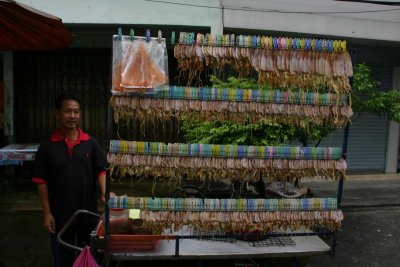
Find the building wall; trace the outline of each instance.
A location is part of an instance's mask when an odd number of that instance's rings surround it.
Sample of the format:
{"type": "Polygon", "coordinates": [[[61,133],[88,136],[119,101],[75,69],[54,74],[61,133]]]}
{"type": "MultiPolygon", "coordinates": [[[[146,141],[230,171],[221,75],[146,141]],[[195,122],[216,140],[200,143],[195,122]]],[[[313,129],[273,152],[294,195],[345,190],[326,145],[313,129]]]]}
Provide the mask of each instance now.
{"type": "Polygon", "coordinates": [[[64,1],[42,0],[37,1],[21,0],[20,2],[59,17],[66,23],[71,24],[104,24],[127,25],[179,25],[206,26],[210,27],[212,32],[222,32],[222,18],[219,0],[195,1],[197,0],[174,0],[174,4],[162,3],[162,1],[128,0],[72,0],[64,1]],[[200,5],[206,7],[197,7],[192,5],[200,5]]]}
{"type": "Polygon", "coordinates": [[[156,1],[134,0],[71,0],[67,1],[41,0],[20,0],[19,2],[26,4],[59,17],[67,24],[112,24],[129,25],[133,24],[140,25],[185,25],[210,27],[212,33],[222,33],[224,28],[233,28],[300,33],[347,38],[400,42],[400,10],[386,6],[360,3],[325,1],[299,0],[271,0],[267,1],[259,0],[246,1],[240,0],[209,0],[205,1],[187,0],[156,1]]]}
{"type": "Polygon", "coordinates": [[[267,1],[259,0],[254,0],[249,3],[239,0],[222,0],[222,4],[225,8],[223,14],[224,27],[230,28],[262,30],[281,32],[303,33],[324,36],[335,36],[348,39],[349,38],[400,42],[400,10],[380,12],[373,12],[377,10],[387,10],[391,8],[387,6],[371,5],[359,3],[352,3],[329,1],[289,0],[271,0],[267,1]]]}
{"type": "MultiPolygon", "coordinates": [[[[301,36],[322,37],[348,40],[348,46],[356,51],[355,63],[367,63],[375,69],[377,78],[383,82],[382,90],[392,89],[390,82],[393,78],[391,70],[400,65],[400,11],[379,12],[375,13],[370,11],[383,8],[379,6],[351,3],[342,3],[336,6],[333,1],[281,0],[262,1],[258,0],[249,1],[229,0],[191,1],[176,0],[163,2],[138,0],[80,0],[61,1],[45,0],[30,1],[21,0],[21,2],[61,18],[76,36],[72,48],[111,48],[111,35],[116,33],[117,27],[122,27],[126,35],[132,27],[137,35],[143,35],[147,28],[152,29],[152,36],[156,35],[157,29],[163,29],[163,37],[170,37],[171,31],[187,31],[220,33],[225,32],[249,34],[258,34],[296,37],[301,36]],[[356,13],[361,10],[369,11],[365,13],[356,13]]],[[[399,145],[388,142],[388,119],[367,114],[351,125],[348,159],[350,170],[371,170],[384,172],[386,160],[397,160],[387,158],[386,147],[399,145]]],[[[343,134],[339,131],[324,141],[326,145],[340,144],[343,134]]],[[[173,46],[168,41],[169,49],[173,46]]]]}

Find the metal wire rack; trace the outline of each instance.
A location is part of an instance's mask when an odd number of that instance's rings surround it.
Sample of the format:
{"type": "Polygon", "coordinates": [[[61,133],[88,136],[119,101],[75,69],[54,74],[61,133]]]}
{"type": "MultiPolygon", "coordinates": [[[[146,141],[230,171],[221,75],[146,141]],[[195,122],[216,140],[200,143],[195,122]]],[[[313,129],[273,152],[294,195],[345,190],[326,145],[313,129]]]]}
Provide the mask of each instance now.
{"type": "Polygon", "coordinates": [[[291,237],[285,236],[283,237],[270,237],[263,240],[253,241],[248,242],[250,246],[255,247],[268,247],[272,246],[277,247],[284,247],[293,246],[296,244],[295,243],[291,237]]]}
{"type": "Polygon", "coordinates": [[[205,231],[193,230],[193,234],[194,236],[198,236],[200,240],[214,241],[228,243],[236,243],[237,241],[237,239],[229,237],[229,236],[224,237],[220,237],[227,234],[225,232],[217,231],[205,231]]]}

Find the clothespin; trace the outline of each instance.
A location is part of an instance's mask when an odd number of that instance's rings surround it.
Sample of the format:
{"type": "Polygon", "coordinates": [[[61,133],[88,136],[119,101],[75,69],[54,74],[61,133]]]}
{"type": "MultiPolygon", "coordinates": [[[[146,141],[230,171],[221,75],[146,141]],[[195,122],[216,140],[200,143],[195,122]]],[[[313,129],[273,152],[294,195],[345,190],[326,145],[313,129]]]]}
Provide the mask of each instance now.
{"type": "Polygon", "coordinates": [[[172,31],[171,36],[171,44],[174,45],[175,43],[175,31],[172,31]]]}
{"type": "Polygon", "coordinates": [[[322,50],[322,51],[326,51],[326,40],[324,39],[323,38],[321,46],[322,50]]]}
{"type": "Polygon", "coordinates": [[[216,35],[212,35],[214,34],[210,35],[213,37],[211,37],[212,39],[212,46],[216,46],[216,35]]]}
{"type": "Polygon", "coordinates": [[[196,41],[196,45],[201,45],[201,34],[199,33],[197,33],[196,41]]]}
{"type": "Polygon", "coordinates": [[[130,40],[133,40],[134,38],[134,31],[132,28],[130,31],[130,40]]]}
{"type": "Polygon", "coordinates": [[[148,28],[146,31],[146,42],[149,42],[150,40],[150,31],[148,28]]]}
{"type": "Polygon", "coordinates": [[[346,42],[344,39],[341,43],[341,49],[342,51],[340,52],[345,52],[346,50],[346,42]]]}
{"type": "Polygon", "coordinates": [[[158,42],[161,43],[162,35],[162,31],[160,30],[158,30],[158,42]]]}
{"type": "Polygon", "coordinates": [[[255,36],[251,36],[251,46],[252,48],[256,48],[257,46],[257,37],[255,36]]]}
{"type": "Polygon", "coordinates": [[[278,49],[277,38],[278,37],[273,37],[272,42],[273,40],[273,46],[272,46],[274,50],[277,49],[278,49]]]}
{"type": "Polygon", "coordinates": [[[195,40],[195,33],[193,32],[189,34],[189,44],[192,44],[190,45],[194,44],[195,40]]]}
{"type": "Polygon", "coordinates": [[[215,37],[215,41],[217,46],[221,46],[222,42],[221,44],[221,36],[220,35],[216,35],[215,37]]]}
{"type": "Polygon", "coordinates": [[[122,40],[122,29],[120,26],[118,29],[118,36],[119,40],[122,40]]]}
{"type": "Polygon", "coordinates": [[[184,36],[185,33],[184,32],[180,32],[179,37],[178,43],[183,44],[184,36]]]}

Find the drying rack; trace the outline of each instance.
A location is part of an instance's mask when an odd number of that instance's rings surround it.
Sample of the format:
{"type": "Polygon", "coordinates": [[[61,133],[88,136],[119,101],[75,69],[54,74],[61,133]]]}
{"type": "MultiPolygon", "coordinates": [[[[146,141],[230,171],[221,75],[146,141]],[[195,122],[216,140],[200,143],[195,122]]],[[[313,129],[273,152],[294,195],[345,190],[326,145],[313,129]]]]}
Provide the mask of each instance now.
{"type": "MultiPolygon", "coordinates": [[[[200,234],[178,232],[161,235],[152,236],[152,238],[160,240],[161,246],[158,250],[149,252],[113,252],[108,249],[110,242],[109,223],[110,215],[109,211],[110,201],[107,197],[104,215],[104,236],[100,238],[94,234],[92,238],[92,247],[103,249],[105,262],[112,260],[148,260],[181,259],[195,259],[199,260],[208,259],[284,257],[292,258],[322,254],[335,254],[336,240],[336,231],[328,230],[317,231],[313,232],[305,230],[296,232],[287,232],[263,234],[230,234],[224,233],[200,234]],[[289,237],[295,240],[295,247],[285,246],[278,249],[267,249],[263,246],[243,247],[243,243],[249,244],[244,240],[259,240],[267,238],[283,238],[289,237]],[[243,239],[234,244],[227,242],[223,246],[219,243],[216,247],[210,244],[216,239],[243,239]],[[327,236],[331,237],[330,247],[317,236],[327,236]],[[201,249],[205,243],[213,250],[208,250],[203,253],[201,249]],[[300,249],[301,243],[308,249],[300,249]]],[[[235,91],[237,97],[230,98],[232,89],[219,90],[215,89],[202,89],[162,86],[152,93],[144,92],[139,93],[129,92],[112,91],[112,98],[120,97],[135,98],[139,101],[146,99],[151,101],[155,99],[192,101],[247,102],[256,102],[262,104],[272,103],[286,105],[307,105],[311,107],[318,105],[329,105],[330,94],[322,95],[298,94],[294,93],[291,98],[278,90],[274,93],[272,98],[268,96],[263,96],[258,92],[251,92],[245,100],[243,92],[249,91],[239,89],[235,91]],[[281,93],[282,97],[275,97],[281,93]]],[[[263,39],[266,44],[270,44],[272,39],[272,49],[284,49],[292,43],[293,50],[314,51],[343,52],[346,48],[346,41],[319,41],[295,39],[290,39],[265,38],[253,38],[238,36],[236,44],[241,47],[266,48],[260,43],[263,39]]],[[[343,117],[342,126],[345,126],[343,142],[340,155],[340,160],[346,160],[350,117],[344,113],[340,115],[343,117]]],[[[212,36],[207,38],[199,36],[197,45],[222,45],[235,46],[229,39],[215,37],[216,43],[212,44],[212,36]],[[219,44],[218,40],[224,43],[219,44]]],[[[341,204],[344,176],[342,171],[338,177],[337,206],[339,209],[341,204]]],[[[181,35],[183,45],[196,45],[193,35],[181,35]]],[[[111,137],[113,112],[111,105],[109,111],[108,126],[109,135],[111,137]]],[[[340,101],[344,106],[349,104],[349,92],[340,96],[340,101]]],[[[109,172],[107,173],[106,188],[106,195],[109,196],[110,188],[109,172]]],[[[143,155],[143,152],[137,154],[143,155]]]]}

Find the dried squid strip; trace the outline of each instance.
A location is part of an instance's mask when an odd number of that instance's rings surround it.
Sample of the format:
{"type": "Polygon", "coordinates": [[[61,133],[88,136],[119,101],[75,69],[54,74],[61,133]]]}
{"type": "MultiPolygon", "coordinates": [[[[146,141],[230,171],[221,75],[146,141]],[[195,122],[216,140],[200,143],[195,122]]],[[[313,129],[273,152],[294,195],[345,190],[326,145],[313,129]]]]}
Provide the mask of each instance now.
{"type": "Polygon", "coordinates": [[[203,231],[221,231],[235,233],[241,233],[249,231],[257,231],[261,233],[268,233],[285,229],[296,230],[300,228],[305,227],[313,229],[323,227],[333,231],[339,229],[343,218],[343,214],[340,210],[326,211],[288,211],[266,212],[212,212],[204,211],[200,212],[166,211],[146,211],[141,211],[140,216],[144,221],[145,225],[152,227],[156,227],[178,230],[184,225],[203,231]]]}
{"type": "Polygon", "coordinates": [[[281,87],[285,88],[289,87],[296,88],[308,88],[312,90],[317,90],[322,88],[326,88],[334,91],[335,92],[351,92],[351,88],[350,83],[348,77],[336,76],[327,77],[321,74],[297,73],[283,72],[261,71],[260,70],[258,80],[260,84],[266,84],[270,85],[274,87],[281,87]]]}
{"type": "MultiPolygon", "coordinates": [[[[339,53],[308,51],[276,50],[264,48],[234,47],[206,46],[176,44],[174,50],[174,55],[178,61],[178,69],[182,72],[189,71],[189,77],[195,77],[203,70],[205,66],[221,68],[226,64],[231,66],[242,76],[248,76],[253,69],[259,72],[269,72],[283,75],[284,73],[305,75],[312,74],[318,74],[328,79],[334,77],[347,78],[353,76],[353,70],[350,56],[347,51],[339,53]]],[[[346,84],[339,90],[349,91],[348,84],[346,84]]],[[[291,79],[296,78],[289,75],[285,81],[290,82],[291,79]]],[[[268,80],[263,80],[265,84],[273,84],[268,80]]]]}
{"type": "Polygon", "coordinates": [[[134,118],[154,120],[156,118],[180,117],[184,115],[203,121],[216,120],[228,120],[239,123],[249,121],[252,123],[271,121],[279,123],[299,125],[304,126],[307,119],[318,125],[328,124],[339,127],[343,126],[351,119],[353,112],[350,105],[340,106],[296,105],[288,104],[261,103],[253,102],[206,101],[196,100],[168,99],[139,98],[120,96],[114,96],[111,101],[111,105],[114,110],[114,118],[116,122],[121,120],[128,121],[134,118]]]}
{"type": "Polygon", "coordinates": [[[182,157],[160,156],[139,155],[112,153],[108,153],[107,157],[108,161],[113,169],[122,176],[129,175],[133,175],[145,177],[170,177],[173,179],[179,179],[186,176],[203,180],[209,179],[216,180],[224,179],[239,180],[250,180],[257,181],[261,175],[267,180],[274,181],[272,180],[290,181],[296,178],[303,177],[311,177],[318,176],[337,179],[343,175],[347,167],[346,163],[343,159],[337,160],[294,160],[272,159],[237,159],[215,158],[198,158],[182,157]]]}

